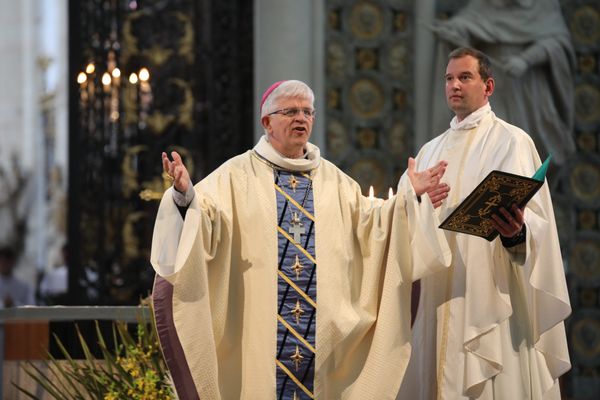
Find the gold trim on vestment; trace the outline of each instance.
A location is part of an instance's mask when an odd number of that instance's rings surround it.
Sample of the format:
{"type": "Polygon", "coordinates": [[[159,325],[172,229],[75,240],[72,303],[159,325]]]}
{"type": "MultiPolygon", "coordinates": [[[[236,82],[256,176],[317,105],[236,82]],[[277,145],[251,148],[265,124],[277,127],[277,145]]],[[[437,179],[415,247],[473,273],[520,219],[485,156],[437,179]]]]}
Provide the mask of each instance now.
{"type": "Polygon", "coordinates": [[[317,264],[317,263],[314,257],[305,249],[290,236],[284,229],[279,226],[277,228],[280,233],[284,235],[284,237],[298,248],[312,263],[317,264]]]}
{"type": "Polygon", "coordinates": [[[295,290],[312,306],[316,309],[317,306],[315,302],[300,288],[288,277],[282,271],[278,270],[278,274],[295,290]]]}
{"type": "Polygon", "coordinates": [[[274,183],[275,189],[282,194],[285,198],[297,208],[308,218],[315,223],[315,219],[313,215],[309,212],[295,200],[288,194],[278,185],[274,183]]]}
{"type": "Polygon", "coordinates": [[[449,331],[450,309],[450,299],[452,290],[453,266],[449,266],[448,277],[446,284],[446,300],[444,304],[442,330],[442,334],[440,348],[440,354],[439,367],[437,373],[437,399],[442,399],[442,387],[444,379],[443,375],[446,361],[447,353],[449,331]]]}
{"type": "Polygon", "coordinates": [[[278,366],[282,369],[285,374],[289,376],[296,385],[300,388],[312,399],[314,399],[314,396],[312,392],[302,384],[298,378],[290,371],[285,366],[279,359],[275,359],[276,361],[277,366],[278,366]]]}
{"type": "MultiPolygon", "coordinates": [[[[452,264],[448,269],[448,275],[446,283],[446,292],[443,314],[442,331],[440,347],[440,358],[437,373],[437,399],[442,399],[442,394],[444,378],[444,371],[446,362],[449,332],[450,308],[450,301],[452,297],[453,281],[453,275],[454,267],[452,264]]],[[[467,155],[475,136],[476,128],[472,128],[467,134],[468,134],[467,142],[463,153],[467,155]]],[[[457,183],[457,187],[453,188],[453,193],[452,204],[457,204],[461,186],[460,179],[457,183]]],[[[458,171],[462,171],[464,168],[465,157],[463,157],[458,167],[458,171]]]]}
{"type": "Polygon", "coordinates": [[[292,327],[288,324],[280,314],[278,314],[278,319],[284,326],[286,328],[299,340],[304,344],[304,346],[308,348],[313,354],[317,352],[316,351],[314,347],[304,338],[292,327]]]}

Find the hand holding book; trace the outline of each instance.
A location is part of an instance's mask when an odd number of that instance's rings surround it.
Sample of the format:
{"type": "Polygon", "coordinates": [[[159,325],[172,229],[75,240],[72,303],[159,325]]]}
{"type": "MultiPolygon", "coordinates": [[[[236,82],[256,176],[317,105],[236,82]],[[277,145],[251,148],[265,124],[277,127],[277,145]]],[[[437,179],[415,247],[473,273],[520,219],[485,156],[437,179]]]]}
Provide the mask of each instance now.
{"type": "Polygon", "coordinates": [[[499,233],[491,222],[493,214],[503,215],[500,209],[511,210],[514,203],[520,209],[524,208],[527,203],[535,194],[544,183],[546,173],[551,157],[550,155],[531,178],[496,170],[492,171],[442,223],[439,228],[482,237],[489,241],[493,240],[499,233]]]}

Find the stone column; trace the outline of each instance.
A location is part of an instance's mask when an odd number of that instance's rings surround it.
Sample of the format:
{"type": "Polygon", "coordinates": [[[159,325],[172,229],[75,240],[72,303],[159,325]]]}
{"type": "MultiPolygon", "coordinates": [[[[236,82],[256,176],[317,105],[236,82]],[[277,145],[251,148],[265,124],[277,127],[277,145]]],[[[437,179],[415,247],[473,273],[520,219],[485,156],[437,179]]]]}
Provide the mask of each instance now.
{"type": "Polygon", "coordinates": [[[256,141],[263,133],[259,116],[259,100],[266,88],[275,81],[286,79],[297,79],[305,82],[315,91],[315,107],[317,111],[311,142],[324,150],[325,136],[324,129],[325,99],[324,84],[325,0],[300,1],[296,0],[256,0],[254,7],[254,85],[255,137],[256,141]]]}

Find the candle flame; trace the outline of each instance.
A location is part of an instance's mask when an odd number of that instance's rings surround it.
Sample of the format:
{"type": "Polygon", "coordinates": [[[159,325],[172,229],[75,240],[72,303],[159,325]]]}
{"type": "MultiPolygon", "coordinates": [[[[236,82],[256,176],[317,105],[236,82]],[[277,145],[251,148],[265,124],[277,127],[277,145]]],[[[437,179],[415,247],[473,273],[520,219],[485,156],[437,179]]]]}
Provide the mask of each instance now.
{"type": "Polygon", "coordinates": [[[78,84],[82,84],[86,82],[87,80],[87,76],[84,72],[80,72],[77,77],[77,82],[78,84]]]}
{"type": "Polygon", "coordinates": [[[114,68],[112,72],[112,76],[115,78],[119,78],[121,76],[121,72],[119,68],[114,68]]]}
{"type": "Polygon", "coordinates": [[[369,198],[370,200],[374,200],[374,189],[372,185],[371,185],[369,189],[369,198]]]}
{"type": "Polygon", "coordinates": [[[393,190],[390,186],[388,194],[388,199],[391,199],[392,198],[394,194],[393,195],[393,190]]]}
{"type": "Polygon", "coordinates": [[[137,74],[133,73],[131,73],[129,77],[129,82],[132,84],[136,84],[138,82],[138,78],[137,74]]]}
{"type": "Polygon", "coordinates": [[[110,85],[111,82],[111,78],[109,73],[107,72],[105,72],[102,77],[102,83],[105,87],[106,86],[110,85]]]}
{"type": "Polygon", "coordinates": [[[148,81],[150,76],[149,71],[148,69],[144,67],[145,68],[141,68],[139,72],[139,76],[140,80],[144,82],[148,81]]]}
{"type": "Polygon", "coordinates": [[[91,74],[95,72],[95,67],[93,63],[89,63],[86,67],[86,72],[87,74],[91,74]]]}

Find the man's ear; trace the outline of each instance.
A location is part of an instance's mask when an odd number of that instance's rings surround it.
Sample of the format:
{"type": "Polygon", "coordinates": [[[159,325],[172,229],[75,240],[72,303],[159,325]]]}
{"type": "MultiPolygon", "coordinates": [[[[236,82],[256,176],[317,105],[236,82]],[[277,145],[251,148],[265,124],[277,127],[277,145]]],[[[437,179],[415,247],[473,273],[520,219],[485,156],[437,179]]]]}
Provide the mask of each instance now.
{"type": "Polygon", "coordinates": [[[486,82],[485,81],[486,96],[489,97],[492,95],[495,87],[495,82],[493,78],[488,78],[486,82]]]}
{"type": "Polygon", "coordinates": [[[266,115],[261,118],[261,124],[264,129],[268,131],[266,132],[270,132],[271,128],[270,123],[270,117],[267,115],[266,115]]]}

